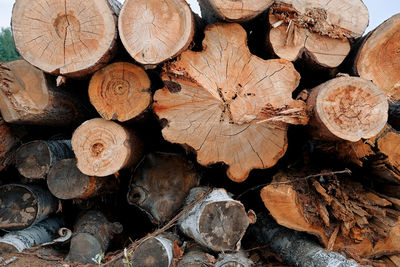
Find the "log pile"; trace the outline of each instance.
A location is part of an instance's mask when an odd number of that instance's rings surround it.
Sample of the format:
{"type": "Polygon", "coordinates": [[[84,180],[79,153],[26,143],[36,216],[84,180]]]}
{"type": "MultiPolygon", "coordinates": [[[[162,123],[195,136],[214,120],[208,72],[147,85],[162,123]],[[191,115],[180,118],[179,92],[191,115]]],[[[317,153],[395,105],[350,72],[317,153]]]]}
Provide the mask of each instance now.
{"type": "Polygon", "coordinates": [[[312,0],[199,0],[202,16],[195,15],[185,0],[126,0],[122,5],[114,0],[40,0],[36,1],[16,0],[12,15],[12,27],[15,44],[22,59],[0,65],[0,253],[2,257],[22,253],[42,257],[41,250],[50,247],[57,252],[56,260],[61,264],[81,265],[186,267],[193,266],[241,267],[260,266],[400,266],[400,63],[400,15],[395,15],[367,35],[363,35],[368,23],[368,11],[362,1],[312,0]]]}

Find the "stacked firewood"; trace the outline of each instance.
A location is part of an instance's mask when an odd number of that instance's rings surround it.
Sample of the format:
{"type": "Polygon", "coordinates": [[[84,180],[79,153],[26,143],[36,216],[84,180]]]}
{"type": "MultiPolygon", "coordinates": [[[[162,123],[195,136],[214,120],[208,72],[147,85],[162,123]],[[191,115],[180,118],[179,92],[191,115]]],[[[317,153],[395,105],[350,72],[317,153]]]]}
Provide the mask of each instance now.
{"type": "Polygon", "coordinates": [[[23,59],[0,65],[0,228],[3,234],[0,240],[0,253],[14,253],[52,246],[61,251],[60,262],[73,264],[105,264],[109,266],[266,266],[275,262],[297,266],[400,266],[400,15],[394,16],[363,37],[369,21],[368,11],[361,0],[244,0],[240,1],[200,0],[201,17],[193,13],[185,0],[126,0],[123,5],[114,0],[16,0],[12,15],[12,29],[16,47],[23,59]]]}

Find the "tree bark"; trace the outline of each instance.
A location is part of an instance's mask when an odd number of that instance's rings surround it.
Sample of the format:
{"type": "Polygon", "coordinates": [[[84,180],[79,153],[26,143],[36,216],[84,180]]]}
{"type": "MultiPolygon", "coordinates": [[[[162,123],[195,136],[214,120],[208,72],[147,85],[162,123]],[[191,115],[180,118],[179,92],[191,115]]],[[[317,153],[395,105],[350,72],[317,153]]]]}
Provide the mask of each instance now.
{"type": "Polygon", "coordinates": [[[122,232],[122,225],[119,223],[110,223],[102,213],[97,211],[88,211],[80,216],[74,226],[74,233],[71,241],[69,253],[65,260],[67,261],[93,264],[93,259],[98,254],[105,253],[113,236],[122,232]]]}
{"type": "Polygon", "coordinates": [[[265,11],[273,4],[274,0],[244,0],[240,1],[230,0],[199,0],[202,17],[206,20],[208,24],[214,23],[220,21],[241,22],[245,22],[251,20],[265,11]]]}
{"type": "Polygon", "coordinates": [[[338,77],[322,84],[312,90],[307,102],[309,110],[312,115],[310,122],[310,129],[314,137],[318,139],[331,140],[345,140],[355,142],[360,140],[374,137],[385,127],[388,117],[388,102],[382,90],[370,81],[355,77],[338,77]]]}
{"type": "Polygon", "coordinates": [[[111,187],[115,186],[113,182],[115,180],[111,177],[95,177],[86,175],[80,172],[76,165],[77,163],[76,159],[65,159],[59,161],[52,166],[47,176],[47,184],[50,191],[53,195],[60,199],[85,199],[107,192],[111,187]]]}
{"type": "Polygon", "coordinates": [[[254,263],[242,252],[239,252],[235,253],[224,253],[219,255],[218,261],[215,265],[215,267],[249,267],[254,266],[254,263]]]}
{"type": "Polygon", "coordinates": [[[4,121],[0,116],[0,171],[1,171],[14,162],[15,151],[18,146],[20,143],[20,141],[18,137],[12,130],[4,121]]]}
{"type": "Polygon", "coordinates": [[[58,218],[49,218],[30,227],[26,229],[19,231],[12,232],[8,233],[2,237],[0,237],[0,253],[10,253],[21,252],[26,249],[34,246],[52,241],[56,236],[56,234],[60,227],[62,227],[63,221],[58,218]]]}
{"type": "Polygon", "coordinates": [[[400,226],[396,223],[400,216],[400,211],[388,197],[381,197],[357,183],[345,177],[340,180],[331,172],[307,179],[298,178],[299,172],[281,173],[275,176],[271,184],[265,187],[260,193],[266,207],[277,222],[281,225],[295,230],[307,232],[316,236],[328,250],[341,250],[362,257],[379,257],[385,255],[389,255],[400,252],[400,226]]]}
{"type": "Polygon", "coordinates": [[[108,63],[116,52],[116,43],[118,35],[117,26],[117,18],[120,6],[119,2],[115,0],[90,0],[83,3],[78,0],[65,1],[61,2],[56,0],[46,1],[40,1],[18,0],[14,5],[12,16],[12,27],[15,44],[18,51],[22,57],[33,65],[48,73],[76,78],[86,76],[96,71],[108,63]]]}
{"type": "Polygon", "coordinates": [[[12,184],[8,184],[0,187],[0,229],[10,231],[21,230],[29,227],[47,218],[52,213],[56,212],[58,205],[58,201],[53,197],[49,191],[37,186],[31,186],[12,184]]]}
{"type": "Polygon", "coordinates": [[[168,0],[164,1],[152,0],[125,0],[120,16],[118,25],[121,41],[130,55],[138,62],[145,65],[157,65],[178,55],[189,47],[194,35],[195,27],[194,17],[188,4],[183,0],[168,0]]]}
{"type": "Polygon", "coordinates": [[[211,255],[207,253],[200,247],[195,245],[194,247],[187,248],[185,249],[185,253],[180,261],[178,262],[177,267],[197,267],[210,266],[214,266],[216,262],[216,259],[211,255]]]}
{"type": "Polygon", "coordinates": [[[316,267],[334,267],[338,266],[345,267],[358,267],[359,265],[352,261],[348,260],[343,256],[335,252],[331,252],[324,249],[305,234],[285,228],[275,223],[272,219],[259,215],[257,223],[249,227],[249,234],[253,237],[262,245],[267,245],[288,264],[298,267],[307,267],[311,266],[316,267]]]}
{"type": "Polygon", "coordinates": [[[150,88],[150,80],[145,71],[140,66],[125,62],[118,62],[107,66],[104,68],[98,71],[92,76],[89,87],[89,96],[91,102],[101,116],[107,120],[111,120],[126,121],[138,116],[144,112],[150,104],[152,99],[150,88]]]}
{"type": "Polygon", "coordinates": [[[137,206],[146,212],[155,223],[162,224],[170,220],[185,203],[185,199],[191,189],[199,184],[200,177],[193,164],[184,157],[178,154],[156,153],[152,153],[147,155],[137,167],[131,179],[128,195],[127,197],[129,204],[137,206]]]}
{"type": "Polygon", "coordinates": [[[95,118],[84,123],[76,129],[72,137],[71,143],[78,162],[77,166],[81,172],[87,175],[92,176],[104,177],[115,173],[124,168],[133,167],[139,162],[143,154],[143,146],[140,140],[134,131],[128,129],[114,122],[98,118],[95,118]]]}
{"type": "Polygon", "coordinates": [[[267,46],[271,47],[275,54],[279,57],[291,61],[295,61],[305,55],[312,59],[314,63],[320,66],[328,68],[334,68],[339,66],[346,57],[350,51],[350,40],[360,37],[368,26],[369,17],[367,8],[361,0],[353,0],[344,2],[339,0],[326,1],[286,0],[279,0],[270,8],[269,22],[271,26],[267,39],[267,46]]]}
{"type": "MultiPolygon", "coordinates": [[[[192,238],[198,243],[206,247],[215,251],[235,251],[240,249],[241,240],[249,224],[249,219],[246,213],[244,206],[238,201],[233,200],[224,189],[213,189],[205,198],[200,201],[191,209],[179,219],[179,226],[183,233],[192,238]]],[[[207,188],[199,187],[191,190],[187,200],[188,205],[199,196],[207,192],[207,188]]]]}
{"type": "Polygon", "coordinates": [[[171,142],[189,145],[197,152],[197,159],[200,164],[207,165],[219,162],[223,162],[230,166],[227,172],[230,179],[237,182],[245,181],[252,169],[272,167],[285,153],[287,146],[287,123],[298,124],[306,124],[308,119],[305,113],[305,102],[292,100],[292,92],[297,86],[300,78],[292,64],[284,60],[263,60],[249,53],[246,42],[246,33],[239,24],[215,24],[207,27],[203,44],[204,50],[200,52],[185,51],[178,60],[167,65],[164,69],[162,76],[165,87],[155,93],[153,108],[157,115],[166,126],[162,132],[165,139],[171,142]]]}
{"type": "Polygon", "coordinates": [[[56,87],[56,82],[54,77],[47,75],[24,60],[18,60],[7,63],[0,64],[0,110],[5,121],[10,123],[39,125],[52,126],[73,126],[82,122],[87,115],[88,111],[75,97],[63,90],[56,87]]]}
{"type": "Polygon", "coordinates": [[[36,179],[45,179],[51,167],[57,162],[63,159],[69,158],[73,158],[74,156],[72,149],[70,140],[58,140],[56,141],[33,141],[25,144],[18,148],[15,158],[15,164],[18,170],[21,175],[27,178],[36,179]]]}

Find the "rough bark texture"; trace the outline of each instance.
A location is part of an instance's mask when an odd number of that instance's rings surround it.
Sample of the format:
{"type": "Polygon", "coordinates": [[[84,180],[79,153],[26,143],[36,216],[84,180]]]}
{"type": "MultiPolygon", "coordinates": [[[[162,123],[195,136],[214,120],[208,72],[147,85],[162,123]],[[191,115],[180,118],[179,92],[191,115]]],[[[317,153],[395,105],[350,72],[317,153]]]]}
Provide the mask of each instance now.
{"type": "Polygon", "coordinates": [[[107,191],[107,189],[113,186],[114,179],[111,177],[94,177],[83,174],[76,166],[77,162],[76,159],[65,159],[59,161],[52,166],[47,176],[47,184],[50,191],[53,195],[60,199],[86,199],[100,194],[107,191]]]}
{"type": "Polygon", "coordinates": [[[212,266],[216,263],[216,259],[211,255],[205,252],[201,247],[196,246],[185,249],[185,253],[182,258],[177,265],[177,267],[197,267],[212,266]]]}
{"type": "Polygon", "coordinates": [[[131,179],[130,186],[127,198],[130,204],[138,206],[148,214],[155,223],[162,224],[170,220],[185,203],[185,199],[191,189],[199,184],[200,177],[196,171],[194,165],[184,157],[176,154],[158,153],[151,153],[146,156],[136,169],[131,179]]]}
{"type": "Polygon", "coordinates": [[[257,223],[249,227],[249,232],[261,245],[269,245],[271,249],[281,257],[288,264],[298,267],[307,267],[311,266],[316,267],[334,267],[338,266],[343,267],[358,267],[359,265],[352,261],[348,260],[343,256],[335,252],[330,252],[325,250],[308,236],[302,233],[285,228],[275,223],[272,219],[268,218],[264,215],[258,215],[258,219],[257,223]]]}
{"type": "Polygon", "coordinates": [[[119,19],[119,28],[121,40],[129,54],[138,62],[145,65],[156,65],[172,58],[178,55],[189,47],[193,37],[195,29],[194,17],[188,4],[183,0],[167,0],[163,1],[153,0],[125,0],[119,19]]]}
{"type": "Polygon", "coordinates": [[[249,267],[254,266],[254,263],[242,252],[239,252],[235,253],[224,253],[219,255],[218,261],[215,265],[215,267],[249,267]]]}
{"type": "Polygon", "coordinates": [[[57,210],[58,204],[57,200],[53,197],[49,191],[37,186],[31,186],[12,184],[0,186],[0,229],[10,231],[25,229],[47,218],[49,215],[57,210]]]}
{"type": "Polygon", "coordinates": [[[69,261],[82,263],[93,264],[93,259],[98,254],[105,253],[114,234],[118,234],[122,232],[122,225],[118,223],[110,223],[102,213],[97,211],[88,211],[80,216],[74,226],[74,233],[71,242],[69,253],[65,261],[69,261]]]}
{"type": "Polygon", "coordinates": [[[209,24],[214,23],[220,21],[243,22],[248,21],[254,18],[265,11],[273,4],[274,0],[242,0],[238,1],[234,0],[198,0],[200,7],[202,16],[209,24]]]}
{"type": "Polygon", "coordinates": [[[141,160],[143,153],[143,146],[135,132],[114,122],[98,118],[95,118],[84,123],[76,129],[72,137],[71,143],[78,162],[77,166],[81,172],[87,175],[94,176],[103,177],[114,174],[123,168],[133,167],[141,160]]]}
{"type": "Polygon", "coordinates": [[[291,94],[298,84],[300,78],[292,64],[284,60],[263,60],[249,53],[246,43],[246,33],[239,24],[213,24],[206,29],[203,45],[204,50],[200,52],[185,51],[176,62],[168,64],[164,69],[162,78],[166,87],[157,91],[154,97],[153,109],[160,119],[168,122],[162,132],[165,139],[173,143],[187,144],[197,152],[197,159],[200,164],[208,165],[222,161],[228,165],[227,175],[236,182],[244,181],[253,168],[270,168],[284,155],[287,147],[287,123],[299,124],[307,122],[304,102],[293,100],[291,94]]]}
{"type": "Polygon", "coordinates": [[[150,104],[152,99],[150,88],[150,80],[145,71],[139,66],[125,62],[118,62],[107,66],[104,68],[98,71],[92,76],[89,87],[89,96],[91,102],[101,116],[105,119],[110,120],[127,121],[139,115],[144,112],[150,104]]]}
{"type": "Polygon", "coordinates": [[[20,143],[20,141],[18,137],[12,130],[9,125],[6,124],[4,120],[0,117],[0,172],[14,161],[15,151],[17,147],[20,143]]]}
{"type": "Polygon", "coordinates": [[[55,126],[69,126],[78,124],[84,120],[88,112],[86,108],[80,103],[78,99],[66,91],[56,87],[56,83],[55,78],[44,73],[24,60],[17,60],[8,63],[0,64],[0,110],[5,121],[10,123],[55,126]]]}
{"type": "Polygon", "coordinates": [[[313,135],[316,139],[335,140],[345,140],[355,142],[360,140],[374,137],[385,127],[388,117],[388,103],[383,91],[372,82],[356,77],[337,77],[313,89],[307,103],[312,117],[310,121],[310,128],[313,135]]]}
{"type": "Polygon", "coordinates": [[[55,141],[33,141],[25,144],[18,148],[15,157],[15,164],[18,170],[21,175],[27,178],[38,179],[44,179],[48,173],[51,167],[57,162],[63,159],[69,158],[73,158],[74,156],[72,149],[70,140],[59,140],[55,141]]]}
{"type": "Polygon", "coordinates": [[[281,225],[299,231],[307,232],[316,236],[326,248],[344,252],[361,257],[379,257],[385,255],[389,255],[400,252],[400,227],[398,223],[400,212],[394,201],[387,197],[381,197],[346,177],[339,180],[335,175],[329,173],[306,180],[298,177],[299,173],[281,173],[275,176],[272,183],[264,188],[261,192],[261,196],[267,208],[276,221],[281,225]]]}
{"type": "MultiPolygon", "coordinates": [[[[246,213],[244,206],[238,201],[233,200],[224,189],[214,189],[203,199],[179,219],[179,227],[185,234],[192,238],[198,243],[215,251],[235,251],[240,249],[241,240],[249,224],[249,220],[246,213]]],[[[189,204],[201,194],[204,194],[207,190],[207,188],[200,187],[192,189],[188,197],[187,202],[189,204]]]]}
{"type": "Polygon", "coordinates": [[[17,0],[14,6],[12,16],[12,29],[17,50],[25,60],[46,72],[58,75],[74,77],[81,77],[92,73],[108,63],[115,52],[118,34],[117,29],[117,20],[120,4],[115,0],[91,0],[83,2],[76,0],[61,1],[55,0],[39,0],[33,2],[29,0],[17,0]]]}
{"type": "Polygon", "coordinates": [[[339,0],[325,0],[321,1],[313,0],[309,1],[305,0],[279,0],[274,4],[270,10],[269,21],[271,28],[267,38],[267,43],[279,57],[291,61],[295,61],[304,54],[313,60],[316,64],[324,67],[333,68],[340,65],[350,51],[350,43],[349,39],[360,37],[368,26],[369,17],[367,8],[361,0],[352,0],[344,2],[339,0]]]}

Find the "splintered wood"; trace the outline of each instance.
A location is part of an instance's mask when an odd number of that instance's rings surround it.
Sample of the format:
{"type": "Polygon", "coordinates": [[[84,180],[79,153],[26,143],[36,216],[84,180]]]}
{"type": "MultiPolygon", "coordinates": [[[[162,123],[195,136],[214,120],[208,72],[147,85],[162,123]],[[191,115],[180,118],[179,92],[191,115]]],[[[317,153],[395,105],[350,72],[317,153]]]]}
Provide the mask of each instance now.
{"type": "Polygon", "coordinates": [[[287,124],[305,124],[308,119],[305,113],[305,102],[293,100],[291,94],[298,85],[300,77],[291,63],[284,60],[263,60],[249,53],[246,43],[246,33],[239,24],[213,24],[206,29],[206,36],[203,42],[204,51],[199,52],[185,51],[176,62],[167,64],[162,75],[165,87],[157,91],[154,97],[153,109],[160,119],[168,122],[162,132],[165,139],[173,143],[187,144],[197,152],[197,159],[200,164],[207,165],[219,162],[223,162],[230,166],[226,174],[233,180],[239,182],[245,180],[253,168],[270,168],[284,155],[287,147],[287,124]]]}

